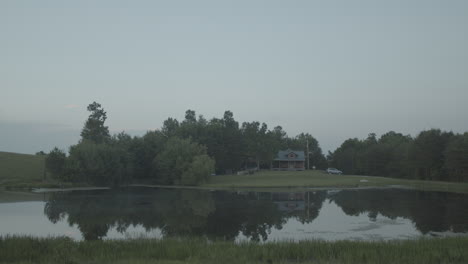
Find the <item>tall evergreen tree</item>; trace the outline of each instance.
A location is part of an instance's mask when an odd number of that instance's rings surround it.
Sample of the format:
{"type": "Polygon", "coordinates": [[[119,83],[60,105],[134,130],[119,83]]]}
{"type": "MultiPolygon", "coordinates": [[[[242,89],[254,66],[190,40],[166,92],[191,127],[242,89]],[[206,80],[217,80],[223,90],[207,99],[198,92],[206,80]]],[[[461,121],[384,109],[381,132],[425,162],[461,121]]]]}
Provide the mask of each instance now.
{"type": "Polygon", "coordinates": [[[110,138],[109,129],[104,124],[107,118],[106,113],[99,103],[93,102],[92,104],[88,105],[87,110],[91,113],[88,118],[81,133],[82,141],[90,141],[96,143],[102,143],[107,142],[110,138]]]}

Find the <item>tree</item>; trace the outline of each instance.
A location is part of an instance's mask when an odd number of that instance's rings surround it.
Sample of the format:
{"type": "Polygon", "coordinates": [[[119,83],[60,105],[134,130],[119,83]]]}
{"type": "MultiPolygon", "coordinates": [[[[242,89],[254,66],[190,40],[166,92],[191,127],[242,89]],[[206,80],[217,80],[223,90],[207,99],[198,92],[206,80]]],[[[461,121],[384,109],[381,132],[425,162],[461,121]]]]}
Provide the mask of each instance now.
{"type": "Polygon", "coordinates": [[[283,129],[281,126],[275,126],[272,130],[268,132],[268,144],[270,151],[272,154],[272,161],[275,157],[279,150],[283,150],[287,148],[287,134],[283,129]]]}
{"type": "Polygon", "coordinates": [[[87,110],[91,113],[88,118],[81,133],[82,141],[88,140],[95,143],[103,143],[110,139],[110,135],[109,132],[108,127],[104,125],[107,118],[106,113],[99,103],[93,102],[92,104],[88,105],[87,110]]]}
{"type": "Polygon", "coordinates": [[[468,181],[468,132],[461,135],[455,136],[451,139],[444,152],[445,156],[445,161],[444,165],[448,170],[449,174],[448,180],[461,181],[468,181]]]}
{"type": "Polygon", "coordinates": [[[191,123],[195,123],[197,121],[196,118],[196,112],[193,110],[188,109],[187,111],[186,109],[185,117],[185,121],[183,122],[191,123]]]}
{"type": "Polygon", "coordinates": [[[430,129],[432,130],[423,131],[414,139],[410,136],[405,136],[400,133],[391,131],[383,135],[377,140],[376,136],[373,132],[364,140],[352,139],[348,139],[336,150],[329,156],[331,165],[342,169],[345,173],[350,174],[368,175],[403,178],[415,178],[425,180],[449,180],[464,181],[467,168],[464,164],[468,163],[468,157],[465,157],[465,151],[468,147],[464,142],[463,135],[455,135],[451,132],[445,132],[438,129],[430,129]]]}
{"type": "Polygon", "coordinates": [[[243,159],[243,152],[244,148],[242,140],[242,136],[238,122],[234,120],[233,113],[226,110],[222,119],[216,118],[212,118],[207,124],[203,117],[200,121],[200,117],[197,123],[199,128],[204,128],[200,130],[199,134],[200,135],[193,139],[201,144],[206,146],[208,155],[216,160],[216,173],[222,174],[231,172],[240,169],[243,159]]]}
{"type": "Polygon", "coordinates": [[[177,119],[169,118],[163,122],[163,126],[161,130],[165,136],[166,135],[168,137],[172,137],[177,135],[180,127],[180,125],[177,119]]]}
{"type": "Polygon", "coordinates": [[[264,122],[260,127],[260,122],[244,122],[241,129],[243,141],[245,146],[244,151],[245,158],[249,159],[255,159],[256,164],[258,169],[260,166],[260,162],[263,161],[269,162],[267,159],[272,157],[269,154],[270,150],[267,145],[268,144],[267,131],[268,133],[267,126],[264,122]]]}
{"type": "Polygon", "coordinates": [[[70,164],[70,170],[68,173],[72,175],[72,179],[86,182],[94,185],[103,186],[116,186],[130,181],[133,174],[132,170],[133,166],[132,162],[127,152],[123,149],[117,146],[110,144],[97,144],[90,141],[86,141],[70,147],[70,153],[68,161],[70,164]]]}
{"type": "Polygon", "coordinates": [[[444,151],[451,137],[453,137],[453,132],[443,132],[438,129],[431,129],[420,133],[415,139],[410,149],[409,158],[410,165],[414,172],[415,177],[419,179],[430,180],[441,180],[446,176],[446,172],[444,169],[444,151]]]}
{"type": "Polygon", "coordinates": [[[56,147],[51,151],[50,151],[45,160],[46,169],[50,172],[53,178],[58,179],[63,179],[65,163],[66,161],[66,156],[65,152],[56,147]]]}
{"type": "MultiPolygon", "coordinates": [[[[196,142],[201,143],[206,125],[206,121],[201,115],[200,118],[199,122],[196,117],[196,112],[192,110],[187,110],[185,113],[185,120],[180,123],[180,126],[177,135],[183,138],[189,138],[196,142]]],[[[171,136],[175,136],[173,135],[168,135],[171,136]]]]}
{"type": "Polygon", "coordinates": [[[409,149],[411,145],[413,140],[411,136],[398,133],[391,131],[383,135],[382,135],[378,141],[379,146],[383,148],[385,152],[385,157],[380,157],[381,159],[385,159],[382,173],[377,175],[383,176],[401,178],[409,178],[408,157],[409,149]]]}
{"type": "Polygon", "coordinates": [[[215,164],[214,160],[205,154],[201,154],[203,155],[198,155],[194,157],[192,162],[187,170],[188,171],[183,172],[181,176],[181,184],[186,185],[197,185],[209,181],[209,177],[214,171],[215,164]]]}
{"type": "Polygon", "coordinates": [[[306,163],[306,169],[307,167],[307,162],[309,162],[311,168],[314,166],[320,169],[325,169],[327,166],[327,162],[325,156],[324,156],[317,140],[313,136],[308,133],[301,133],[295,137],[287,139],[288,144],[288,148],[296,150],[302,150],[309,159],[306,163]],[[307,155],[307,148],[309,152],[309,155],[307,155]],[[308,148],[307,146],[308,143],[308,148]]]}
{"type": "Polygon", "coordinates": [[[225,172],[234,171],[239,170],[241,166],[242,160],[242,150],[243,148],[241,131],[240,131],[238,122],[234,120],[233,113],[228,110],[224,112],[222,123],[223,123],[223,127],[222,142],[225,149],[225,159],[220,161],[225,169],[225,172]]]}
{"type": "Polygon", "coordinates": [[[342,143],[342,145],[333,152],[329,157],[331,166],[338,168],[346,174],[360,174],[359,168],[359,164],[358,159],[360,151],[362,148],[362,141],[356,138],[348,139],[342,143]]]}
{"type": "Polygon", "coordinates": [[[408,154],[408,148],[412,140],[410,136],[403,136],[402,134],[391,131],[383,135],[378,141],[375,133],[370,133],[366,139],[360,140],[355,138],[346,140],[335,152],[330,155],[331,161],[331,165],[339,168],[348,174],[354,174],[380,176],[406,177],[408,169],[406,165],[408,154]]]}
{"type": "Polygon", "coordinates": [[[167,139],[166,135],[162,132],[158,131],[149,131],[142,137],[135,137],[132,141],[129,151],[132,154],[134,163],[134,178],[141,179],[150,177],[153,169],[152,167],[152,163],[156,156],[163,151],[164,145],[167,139]]]}
{"type": "Polygon", "coordinates": [[[153,160],[153,176],[158,183],[165,184],[181,184],[196,185],[207,181],[214,170],[215,161],[208,157],[206,153],[206,147],[193,142],[189,139],[183,139],[175,137],[169,139],[165,145],[164,150],[153,160]]]}

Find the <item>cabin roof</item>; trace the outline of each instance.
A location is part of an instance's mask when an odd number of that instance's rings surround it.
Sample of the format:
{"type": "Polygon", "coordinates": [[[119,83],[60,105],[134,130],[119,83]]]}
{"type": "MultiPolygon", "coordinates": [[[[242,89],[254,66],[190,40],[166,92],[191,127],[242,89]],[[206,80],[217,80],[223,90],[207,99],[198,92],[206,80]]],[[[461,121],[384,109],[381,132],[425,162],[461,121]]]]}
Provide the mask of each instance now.
{"type": "Polygon", "coordinates": [[[277,156],[274,160],[277,161],[305,161],[305,156],[304,151],[295,150],[287,149],[288,150],[284,150],[278,151],[277,156]],[[292,153],[293,153],[295,157],[290,157],[288,156],[292,153]]]}

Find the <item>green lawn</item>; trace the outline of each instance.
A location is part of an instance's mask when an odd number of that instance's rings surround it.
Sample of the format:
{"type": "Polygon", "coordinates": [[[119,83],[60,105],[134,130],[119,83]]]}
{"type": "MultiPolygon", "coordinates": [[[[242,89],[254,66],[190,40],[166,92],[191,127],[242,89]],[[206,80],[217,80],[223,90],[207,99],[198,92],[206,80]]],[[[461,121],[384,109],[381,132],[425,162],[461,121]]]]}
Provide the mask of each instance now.
{"type": "MultiPolygon", "coordinates": [[[[52,179],[47,172],[46,177],[44,181],[45,165],[45,155],[38,155],[22,154],[6,152],[0,152],[0,189],[21,189],[25,190],[33,188],[45,188],[72,187],[77,184],[67,183],[61,183],[52,179]]],[[[84,185],[82,184],[78,186],[84,185]]]]}
{"type": "Polygon", "coordinates": [[[438,238],[414,240],[402,240],[385,242],[381,241],[366,242],[358,241],[339,241],[335,242],[315,241],[294,242],[246,243],[236,244],[232,242],[220,241],[209,242],[202,239],[148,239],[93,241],[76,242],[66,238],[48,238],[10,237],[4,238],[0,237],[0,263],[146,263],[284,263],[360,263],[364,264],[369,263],[429,264],[434,263],[468,263],[468,238],[464,237],[452,238],[438,238]]]}
{"type": "Polygon", "coordinates": [[[44,165],[45,156],[13,153],[5,152],[0,152],[0,185],[7,186],[16,186],[21,185],[26,183],[30,183],[34,184],[42,182],[44,177],[45,163],[44,165]]]}
{"type": "Polygon", "coordinates": [[[227,175],[213,176],[210,182],[201,186],[207,188],[296,188],[313,187],[317,188],[336,187],[379,187],[396,185],[425,190],[441,191],[460,192],[468,193],[468,183],[456,183],[446,182],[428,181],[408,180],[391,178],[353,175],[329,175],[322,171],[314,170],[316,171],[263,171],[250,175],[227,175]]]}

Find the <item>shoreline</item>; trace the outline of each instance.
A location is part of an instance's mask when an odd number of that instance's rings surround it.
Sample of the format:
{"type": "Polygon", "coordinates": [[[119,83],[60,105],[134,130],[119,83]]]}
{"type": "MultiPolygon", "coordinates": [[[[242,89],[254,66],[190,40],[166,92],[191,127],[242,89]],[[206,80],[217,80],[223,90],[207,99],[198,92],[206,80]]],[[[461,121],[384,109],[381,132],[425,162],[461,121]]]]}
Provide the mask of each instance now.
{"type": "MultiPolygon", "coordinates": [[[[462,193],[468,194],[468,183],[464,182],[449,182],[391,178],[376,176],[344,175],[329,175],[321,171],[284,172],[270,171],[261,171],[251,175],[226,175],[212,176],[209,182],[197,186],[175,185],[166,185],[137,182],[120,186],[121,187],[137,187],[160,188],[214,190],[245,191],[280,191],[284,192],[301,191],[343,189],[389,188],[412,189],[426,191],[430,191],[462,193]]],[[[0,185],[0,190],[15,191],[49,192],[60,191],[87,190],[109,189],[115,187],[90,186],[85,183],[36,182],[25,182],[19,185],[12,185],[4,184],[0,185]]]]}

